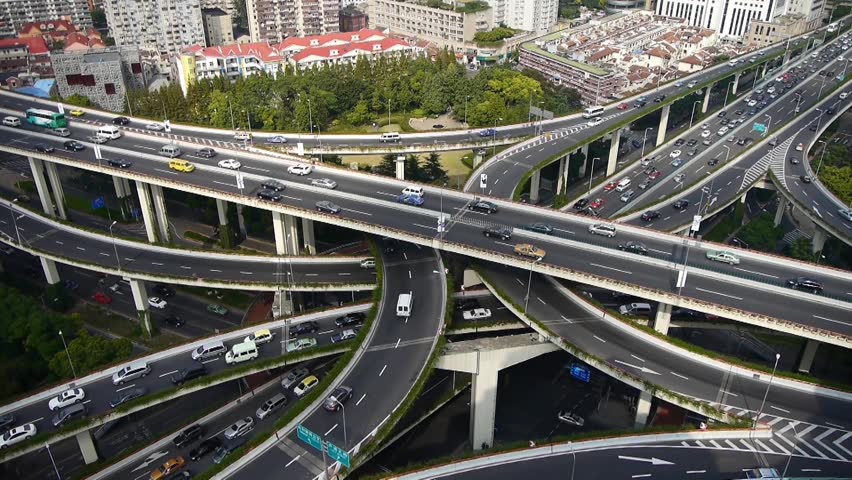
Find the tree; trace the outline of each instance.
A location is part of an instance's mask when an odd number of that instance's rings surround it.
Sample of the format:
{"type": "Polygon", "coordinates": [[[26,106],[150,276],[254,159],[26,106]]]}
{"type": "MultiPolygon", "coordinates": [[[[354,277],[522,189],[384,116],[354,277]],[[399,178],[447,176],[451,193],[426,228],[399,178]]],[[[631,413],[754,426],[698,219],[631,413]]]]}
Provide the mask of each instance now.
{"type": "Polygon", "coordinates": [[[396,174],[396,162],[397,154],[390,153],[382,156],[382,160],[380,164],[375,167],[374,172],[381,175],[389,176],[394,177],[396,174]]]}
{"type": "Polygon", "coordinates": [[[49,365],[50,371],[58,378],[68,378],[72,376],[72,372],[68,359],[69,354],[73,362],[74,368],[78,376],[94,370],[99,366],[114,363],[128,358],[132,350],[131,340],[125,338],[113,340],[98,336],[91,336],[86,329],[80,329],[73,340],[68,345],[68,352],[62,351],[56,352],[50,360],[49,365]]]}
{"type": "Polygon", "coordinates": [[[814,255],[812,252],[812,243],[811,239],[805,238],[798,238],[789,246],[789,253],[791,257],[799,260],[812,261],[814,260],[814,255]]]}
{"type": "Polygon", "coordinates": [[[68,104],[83,107],[89,107],[93,105],[89,98],[79,94],[73,94],[69,96],[64,98],[64,102],[68,104]]]}
{"type": "Polygon", "coordinates": [[[405,163],[405,178],[409,180],[418,182],[427,181],[425,173],[421,167],[419,155],[414,154],[410,154],[406,156],[405,163]]]}
{"type": "Polygon", "coordinates": [[[105,27],[107,23],[106,16],[104,11],[102,7],[98,7],[91,11],[92,22],[94,26],[99,27],[105,27]]]}
{"type": "Polygon", "coordinates": [[[743,240],[753,249],[768,252],[774,252],[777,242],[782,238],[784,233],[782,228],[774,226],[773,218],[769,215],[765,213],[753,220],[748,224],[742,228],[737,236],[743,240]]]}
{"type": "Polygon", "coordinates": [[[424,176],[426,180],[431,183],[446,182],[448,178],[447,170],[442,167],[440,156],[435,152],[431,152],[425,159],[423,167],[424,176]]]}

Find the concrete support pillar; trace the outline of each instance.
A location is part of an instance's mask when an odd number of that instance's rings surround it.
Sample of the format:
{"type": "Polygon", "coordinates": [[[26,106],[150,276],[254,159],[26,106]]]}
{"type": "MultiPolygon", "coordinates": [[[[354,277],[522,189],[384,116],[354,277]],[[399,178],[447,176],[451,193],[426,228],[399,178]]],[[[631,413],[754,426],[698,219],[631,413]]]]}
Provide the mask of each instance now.
{"type": "Polygon", "coordinates": [[[308,255],[316,255],[316,243],[315,239],[314,224],[312,219],[302,218],[302,232],[304,248],[308,255]]]}
{"type": "Polygon", "coordinates": [[[653,326],[656,331],[664,335],[667,335],[670,323],[672,307],[670,304],[660,303],[659,302],[653,326]]]}
{"type": "Polygon", "coordinates": [[[493,446],[494,432],[494,422],[496,410],[498,379],[499,370],[495,368],[490,368],[486,365],[477,373],[472,376],[470,428],[472,444],[474,451],[493,446]]]}
{"type": "Polygon", "coordinates": [[[220,227],[228,224],[227,212],[228,206],[228,202],[220,199],[216,199],[216,203],[219,223],[220,227]]]}
{"type": "Polygon", "coordinates": [[[714,84],[707,86],[705,93],[701,109],[701,114],[706,114],[708,110],[709,106],[710,95],[712,88],[714,84]]]}
{"type": "Polygon", "coordinates": [[[792,51],[791,50],[787,50],[784,55],[783,58],[782,65],[786,65],[789,61],[790,60],[792,51]]]}
{"type": "Polygon", "coordinates": [[[299,251],[298,234],[297,227],[294,216],[273,212],[273,227],[276,245],[276,253],[279,255],[298,255],[299,251]]]}
{"type": "Polygon", "coordinates": [[[65,204],[64,192],[61,183],[60,178],[57,171],[56,164],[51,162],[46,162],[44,165],[47,173],[53,195],[55,205],[58,211],[59,217],[64,220],[68,220],[65,204]]]}
{"type": "Polygon", "coordinates": [[[287,255],[287,250],[284,229],[284,214],[273,211],[272,214],[272,221],[277,255],[287,255]]]}
{"type": "Polygon", "coordinates": [[[731,93],[735,95],[736,95],[738,86],[738,83],[742,73],[738,73],[734,75],[733,85],[731,88],[731,93]]]}
{"type": "Polygon", "coordinates": [[[634,428],[641,429],[646,427],[650,413],[653,396],[647,392],[641,391],[637,402],[635,420],[634,428]]]}
{"type": "Polygon", "coordinates": [[[779,195],[778,197],[780,201],[777,207],[774,219],[774,224],[776,227],[780,225],[787,206],[789,205],[789,201],[784,198],[783,196],[779,195]]]}
{"type": "Polygon", "coordinates": [[[661,118],[658,131],[656,145],[662,145],[665,140],[666,132],[670,109],[671,103],[662,108],[661,113],[661,118]]]}
{"type": "Polygon", "coordinates": [[[51,217],[55,217],[55,213],[52,201],[45,177],[45,171],[44,163],[41,159],[28,157],[34,182],[39,196],[44,213],[51,217]]]}
{"type": "Polygon", "coordinates": [[[116,197],[119,201],[120,209],[124,220],[128,220],[132,209],[132,204],[130,201],[132,193],[128,179],[114,176],[112,178],[116,194],[116,197]]]}
{"type": "Polygon", "coordinates": [[[817,253],[822,251],[824,247],[825,242],[827,238],[827,234],[824,230],[817,226],[815,229],[814,235],[812,239],[812,253],[816,254],[817,253]]]}
{"type": "Polygon", "coordinates": [[[114,185],[117,199],[121,199],[131,194],[130,193],[129,188],[125,189],[126,186],[130,187],[125,183],[127,179],[120,177],[113,176],[112,178],[114,185]]]}
{"type": "Polygon", "coordinates": [[[156,243],[158,239],[158,235],[154,220],[155,216],[152,204],[150,191],[147,184],[136,180],[137,194],[139,199],[140,207],[147,235],[148,241],[151,243],[156,243]]]}
{"type": "Polygon", "coordinates": [[[46,280],[49,285],[53,285],[59,283],[61,280],[54,260],[48,259],[44,257],[39,257],[44,273],[46,280]]]}
{"type": "Polygon", "coordinates": [[[606,176],[608,177],[614,173],[617,165],[619,146],[622,129],[619,129],[613,132],[611,142],[606,172],[606,176]]]}
{"type": "Polygon", "coordinates": [[[558,195],[562,192],[563,188],[566,183],[568,170],[566,166],[569,156],[567,155],[560,158],[559,161],[557,179],[557,187],[554,195],[558,195]]]}
{"type": "Polygon", "coordinates": [[[244,217],[243,212],[243,204],[237,204],[237,215],[239,231],[242,238],[247,238],[247,231],[244,217]]]}
{"type": "Polygon", "coordinates": [[[92,464],[98,460],[98,455],[91,435],[89,430],[85,430],[76,434],[76,438],[86,465],[92,464]]]}
{"type": "Polygon", "coordinates": [[[396,165],[396,178],[400,180],[404,180],[405,176],[405,156],[401,155],[397,157],[395,167],[396,165]]]}
{"type": "Polygon", "coordinates": [[[812,367],[815,355],[819,345],[819,341],[808,339],[805,344],[798,367],[798,371],[804,373],[809,373],[812,367]]]}
{"type": "Polygon", "coordinates": [[[224,200],[216,199],[216,203],[218,216],[218,227],[220,244],[224,248],[232,248],[234,245],[234,238],[229,224],[228,215],[228,202],[224,200]]]}
{"type": "Polygon", "coordinates": [[[536,204],[539,200],[539,196],[541,176],[541,169],[533,170],[530,180],[530,193],[529,191],[530,204],[536,204]]]}
{"type": "Polygon", "coordinates": [[[169,243],[171,240],[171,233],[164,195],[163,192],[162,187],[157,185],[150,185],[153,204],[160,235],[159,237],[162,243],[169,243]]]}
{"type": "Polygon", "coordinates": [[[475,270],[471,269],[465,269],[463,275],[463,289],[472,287],[477,286],[482,284],[482,280],[479,274],[475,270]]]}
{"type": "Polygon", "coordinates": [[[762,67],[761,73],[760,74],[760,78],[765,77],[766,74],[768,69],[768,62],[765,62],[762,67]]]}
{"type": "Polygon", "coordinates": [[[150,317],[150,308],[148,302],[148,298],[147,291],[145,287],[144,281],[135,279],[130,279],[131,292],[143,331],[150,336],[152,333],[152,327],[150,317]]]}

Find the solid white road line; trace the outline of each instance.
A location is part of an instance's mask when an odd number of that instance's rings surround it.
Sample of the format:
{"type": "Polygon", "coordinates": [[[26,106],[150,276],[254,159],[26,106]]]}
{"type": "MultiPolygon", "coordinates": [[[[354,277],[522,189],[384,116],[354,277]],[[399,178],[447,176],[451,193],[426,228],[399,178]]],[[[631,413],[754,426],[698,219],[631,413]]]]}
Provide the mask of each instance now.
{"type": "Polygon", "coordinates": [[[632,275],[632,272],[615,268],[602,265],[594,263],[590,263],[591,266],[595,266],[601,268],[616,271],[630,275],[632,275]]]}
{"type": "Polygon", "coordinates": [[[680,374],[674,372],[670,372],[671,374],[675,376],[683,379],[688,381],[689,379],[689,378],[680,374]]]}
{"type": "Polygon", "coordinates": [[[744,272],[763,276],[771,278],[778,278],[777,276],[760,272],[744,269],[737,267],[733,267],[737,270],[739,270],[744,272]]]}
{"type": "Polygon", "coordinates": [[[702,291],[706,293],[710,293],[730,298],[738,300],[743,300],[743,298],[725,294],[700,288],[696,288],[696,290],[702,291]]]}
{"type": "Polygon", "coordinates": [[[159,375],[159,378],[163,378],[163,377],[171,375],[178,372],[178,370],[175,370],[159,375]]]}
{"type": "Polygon", "coordinates": [[[297,461],[301,458],[301,455],[298,455],[289,462],[285,465],[285,468],[290,466],[292,464],[297,461]]]}
{"type": "Polygon", "coordinates": [[[355,404],[355,406],[358,406],[363,401],[366,396],[366,394],[362,394],[362,396],[355,404]]]}
{"type": "Polygon", "coordinates": [[[384,365],[379,374],[380,378],[382,376],[385,371],[387,367],[387,365],[384,365]]]}
{"type": "Polygon", "coordinates": [[[852,324],[828,318],[816,315],[813,315],[814,318],[816,318],[827,321],[840,324],[852,326],[852,324]]]}
{"type": "Polygon", "coordinates": [[[596,335],[593,335],[596,339],[603,343],[607,343],[606,340],[605,340],[601,338],[596,335]]]}
{"type": "Polygon", "coordinates": [[[114,391],[117,392],[115,393],[135,387],[135,384],[131,384],[131,385],[120,388],[114,391]]]}
{"type": "Polygon", "coordinates": [[[327,432],[325,432],[324,436],[327,436],[333,431],[337,428],[338,424],[335,424],[334,426],[330,428],[327,432]]]}

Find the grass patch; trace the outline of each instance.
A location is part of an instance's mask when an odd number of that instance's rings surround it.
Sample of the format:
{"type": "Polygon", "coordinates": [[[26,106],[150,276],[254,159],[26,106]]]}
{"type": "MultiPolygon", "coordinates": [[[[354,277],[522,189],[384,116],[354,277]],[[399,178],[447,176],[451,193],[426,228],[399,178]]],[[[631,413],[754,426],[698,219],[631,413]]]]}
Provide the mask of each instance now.
{"type": "Polygon", "coordinates": [[[192,240],[205,244],[214,244],[214,245],[218,243],[218,239],[208,236],[202,234],[191,230],[184,231],[183,237],[192,240]]]}
{"type": "Polygon", "coordinates": [[[241,291],[228,289],[219,290],[218,294],[223,297],[220,299],[213,295],[207,294],[214,289],[181,285],[175,288],[185,291],[200,297],[203,297],[209,300],[209,303],[217,303],[241,310],[245,310],[250,306],[254,299],[252,295],[241,291]]]}
{"type": "Polygon", "coordinates": [[[733,214],[734,215],[728,215],[714,226],[703,238],[708,241],[722,243],[742,225],[742,221],[745,211],[745,205],[741,202],[737,202],[733,214]]]}
{"type": "Polygon", "coordinates": [[[162,350],[187,342],[184,338],[160,331],[150,339],[146,336],[138,323],[120,315],[86,304],[81,310],[83,323],[107,333],[129,339],[134,342],[144,345],[154,350],[162,350]]]}
{"type": "Polygon", "coordinates": [[[94,209],[92,207],[92,200],[70,194],[65,194],[65,204],[69,209],[88,214],[100,217],[107,220],[113,219],[123,223],[123,217],[121,212],[116,210],[104,208],[94,209]]]}
{"type": "MultiPolygon", "coordinates": [[[[441,164],[447,171],[448,176],[467,175],[470,171],[470,166],[466,165],[463,159],[468,154],[472,160],[473,150],[453,150],[455,151],[439,152],[441,160],[441,164]]],[[[367,165],[372,167],[380,164],[382,161],[383,154],[376,154],[374,155],[346,155],[342,157],[344,165],[348,166],[353,163],[357,163],[359,167],[367,165]]]]}

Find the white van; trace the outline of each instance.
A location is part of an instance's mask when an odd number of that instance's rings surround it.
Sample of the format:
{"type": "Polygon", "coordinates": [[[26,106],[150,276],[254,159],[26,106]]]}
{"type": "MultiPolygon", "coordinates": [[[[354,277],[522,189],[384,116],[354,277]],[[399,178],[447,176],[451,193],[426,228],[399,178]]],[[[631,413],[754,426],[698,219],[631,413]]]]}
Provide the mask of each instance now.
{"type": "Polygon", "coordinates": [[[159,150],[159,154],[170,158],[174,158],[180,156],[181,152],[180,148],[177,145],[169,144],[164,146],[159,150]]]}
{"type": "Polygon", "coordinates": [[[192,353],[192,359],[198,361],[202,361],[206,359],[219,356],[225,353],[227,350],[222,341],[215,341],[204,344],[196,348],[192,353]]]}
{"type": "Polygon", "coordinates": [[[96,135],[99,137],[107,138],[111,140],[117,139],[121,137],[122,133],[120,129],[116,126],[110,125],[101,126],[96,132],[96,135]]]}
{"type": "Polygon", "coordinates": [[[423,197],[425,193],[423,187],[417,186],[406,186],[402,191],[402,195],[412,195],[416,196],[423,197]]]}
{"type": "Polygon", "coordinates": [[[225,357],[226,364],[230,365],[254,359],[258,357],[258,349],[254,341],[249,341],[235,344],[225,357]]]}
{"type": "Polygon", "coordinates": [[[383,133],[380,138],[380,141],[384,143],[387,142],[399,142],[401,138],[399,133],[397,132],[389,132],[387,133],[383,133]]]}
{"type": "Polygon", "coordinates": [[[628,178],[622,178],[624,179],[620,180],[616,188],[616,191],[621,192],[625,191],[631,184],[631,180],[628,178]]]}
{"type": "Polygon", "coordinates": [[[21,125],[21,122],[19,118],[11,116],[6,116],[5,118],[4,116],[2,123],[6,126],[17,127],[21,125]]]}
{"type": "Polygon", "coordinates": [[[619,307],[619,311],[622,315],[639,316],[648,316],[651,312],[651,308],[650,304],[646,303],[631,303],[629,304],[622,305],[619,307]]]}
{"type": "Polygon", "coordinates": [[[408,293],[404,293],[399,295],[398,300],[396,311],[398,317],[409,317],[411,313],[413,305],[413,291],[408,293]]]}

